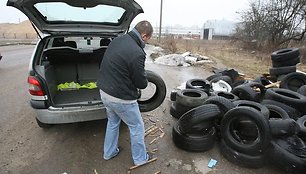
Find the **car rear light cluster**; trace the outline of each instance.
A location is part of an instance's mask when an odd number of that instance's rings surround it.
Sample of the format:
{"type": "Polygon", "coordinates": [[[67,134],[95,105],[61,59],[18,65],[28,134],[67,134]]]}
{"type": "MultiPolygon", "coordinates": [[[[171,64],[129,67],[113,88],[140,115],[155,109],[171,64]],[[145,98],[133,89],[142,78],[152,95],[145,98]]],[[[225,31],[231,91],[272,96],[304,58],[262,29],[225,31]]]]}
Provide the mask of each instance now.
{"type": "Polygon", "coordinates": [[[31,95],[38,96],[44,96],[44,93],[39,82],[35,77],[31,76],[28,77],[29,88],[29,92],[31,95]]]}

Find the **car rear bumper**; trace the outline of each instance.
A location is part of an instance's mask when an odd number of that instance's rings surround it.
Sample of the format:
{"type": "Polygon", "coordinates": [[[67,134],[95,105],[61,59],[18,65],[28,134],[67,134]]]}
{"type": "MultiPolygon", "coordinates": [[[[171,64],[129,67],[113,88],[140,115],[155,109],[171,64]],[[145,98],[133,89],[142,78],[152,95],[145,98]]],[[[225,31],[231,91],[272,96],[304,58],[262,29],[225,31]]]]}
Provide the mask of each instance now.
{"type": "Polygon", "coordinates": [[[37,119],[41,122],[47,124],[51,124],[72,123],[79,122],[105,119],[106,117],[106,111],[104,106],[102,105],[95,106],[77,107],[62,108],[58,108],[50,107],[47,109],[36,109],[37,113],[37,119]]]}

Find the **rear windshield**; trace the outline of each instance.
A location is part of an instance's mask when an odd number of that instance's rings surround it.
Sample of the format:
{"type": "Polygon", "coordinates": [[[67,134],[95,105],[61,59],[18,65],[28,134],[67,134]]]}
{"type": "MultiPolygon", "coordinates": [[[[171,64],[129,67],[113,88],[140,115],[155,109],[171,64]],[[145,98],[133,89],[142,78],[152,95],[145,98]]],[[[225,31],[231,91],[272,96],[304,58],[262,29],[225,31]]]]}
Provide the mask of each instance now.
{"type": "Polygon", "coordinates": [[[124,9],[120,7],[105,5],[98,5],[94,7],[90,7],[90,8],[70,6],[71,5],[61,2],[43,2],[41,3],[36,3],[34,6],[41,14],[45,19],[45,20],[50,22],[55,21],[61,21],[69,23],[70,22],[88,22],[109,23],[118,24],[122,16],[124,15],[125,9],[124,9]]]}

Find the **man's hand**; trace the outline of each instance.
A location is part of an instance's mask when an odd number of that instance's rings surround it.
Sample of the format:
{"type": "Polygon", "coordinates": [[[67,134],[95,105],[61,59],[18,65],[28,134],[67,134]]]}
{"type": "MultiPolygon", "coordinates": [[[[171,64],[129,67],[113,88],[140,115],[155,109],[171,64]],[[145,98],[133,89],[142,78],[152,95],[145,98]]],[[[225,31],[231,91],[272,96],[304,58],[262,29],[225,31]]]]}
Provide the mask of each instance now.
{"type": "Polygon", "coordinates": [[[137,93],[138,93],[137,99],[140,99],[141,97],[141,90],[139,89],[137,89],[137,93]]]}

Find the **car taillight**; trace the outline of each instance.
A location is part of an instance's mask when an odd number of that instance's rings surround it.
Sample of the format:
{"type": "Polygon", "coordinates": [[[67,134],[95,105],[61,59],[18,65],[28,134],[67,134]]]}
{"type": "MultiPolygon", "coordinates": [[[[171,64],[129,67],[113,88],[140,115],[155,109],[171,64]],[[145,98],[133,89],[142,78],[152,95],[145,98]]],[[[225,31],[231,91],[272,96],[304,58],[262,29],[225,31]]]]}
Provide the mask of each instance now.
{"type": "Polygon", "coordinates": [[[42,90],[41,86],[39,82],[35,77],[31,76],[28,77],[29,88],[29,92],[31,95],[40,96],[44,96],[44,92],[42,90]]]}

